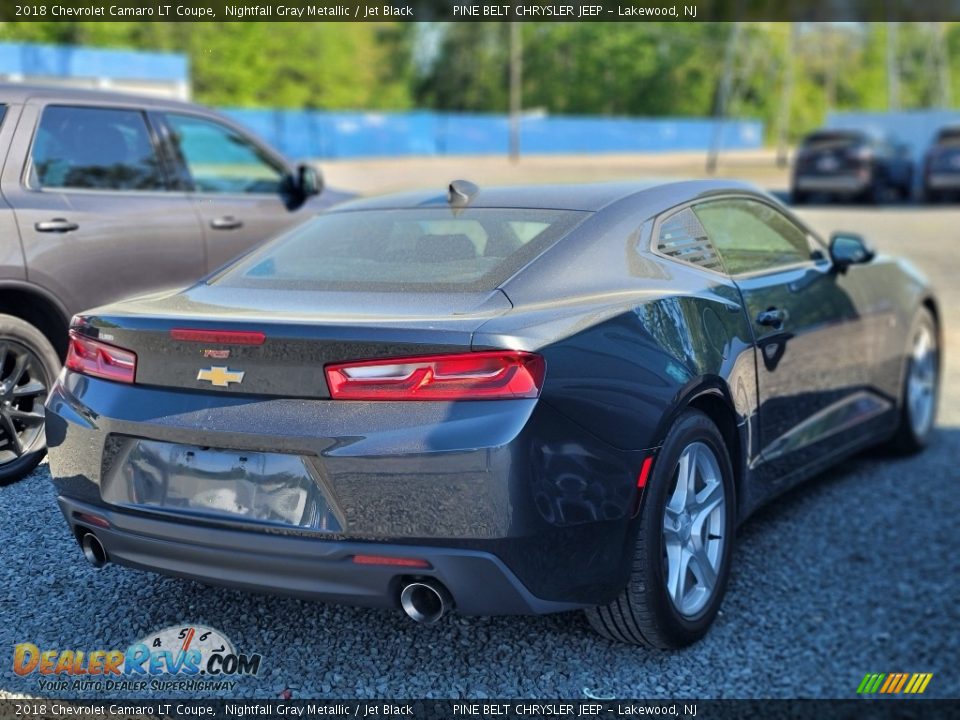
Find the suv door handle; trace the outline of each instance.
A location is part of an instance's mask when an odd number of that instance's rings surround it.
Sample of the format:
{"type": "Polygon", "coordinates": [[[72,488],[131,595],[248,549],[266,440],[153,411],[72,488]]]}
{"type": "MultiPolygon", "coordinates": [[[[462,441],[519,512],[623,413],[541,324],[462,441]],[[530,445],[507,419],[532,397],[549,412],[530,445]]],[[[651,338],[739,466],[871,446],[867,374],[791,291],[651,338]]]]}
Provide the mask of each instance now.
{"type": "Polygon", "coordinates": [[[219,230],[228,230],[237,229],[243,226],[243,222],[239,219],[232,216],[224,216],[222,217],[216,218],[210,221],[211,228],[219,230]]]}
{"type": "Polygon", "coordinates": [[[77,230],[79,226],[77,223],[69,221],[63,218],[56,218],[46,221],[42,221],[35,223],[35,229],[39,232],[47,232],[64,233],[77,230]]]}
{"type": "Polygon", "coordinates": [[[772,307],[757,314],[756,321],[759,325],[766,326],[770,326],[778,329],[782,327],[787,318],[787,312],[773,307],[772,307]]]}

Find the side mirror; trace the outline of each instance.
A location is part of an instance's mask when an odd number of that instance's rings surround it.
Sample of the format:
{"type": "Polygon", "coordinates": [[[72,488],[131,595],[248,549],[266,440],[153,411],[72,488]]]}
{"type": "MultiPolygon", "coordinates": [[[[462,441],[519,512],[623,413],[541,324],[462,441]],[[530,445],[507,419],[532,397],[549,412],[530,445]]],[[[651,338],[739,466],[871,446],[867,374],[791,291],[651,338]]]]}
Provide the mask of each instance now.
{"type": "Polygon", "coordinates": [[[838,271],[845,272],[850,265],[869,263],[876,255],[873,249],[869,247],[862,236],[851,233],[835,233],[831,238],[829,246],[831,260],[838,271]]]}
{"type": "Polygon", "coordinates": [[[303,163],[297,166],[297,187],[301,195],[304,199],[308,197],[320,194],[323,190],[324,182],[321,171],[313,165],[303,163]]]}

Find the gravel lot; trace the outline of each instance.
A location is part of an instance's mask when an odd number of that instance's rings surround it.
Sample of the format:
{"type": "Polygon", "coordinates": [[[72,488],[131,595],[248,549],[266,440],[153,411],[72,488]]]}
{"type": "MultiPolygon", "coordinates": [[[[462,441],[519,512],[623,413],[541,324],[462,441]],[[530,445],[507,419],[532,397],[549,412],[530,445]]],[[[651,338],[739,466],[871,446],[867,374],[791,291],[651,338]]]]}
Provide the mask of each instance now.
{"type": "MultiPolygon", "coordinates": [[[[399,612],[355,609],[244,594],[110,566],[96,572],[85,564],[57,509],[45,464],[24,482],[0,490],[0,521],[8,528],[0,554],[0,647],[7,658],[0,663],[0,694],[40,695],[35,677],[19,678],[8,663],[13,643],[29,641],[43,647],[90,649],[122,647],[151,631],[186,621],[220,628],[242,652],[262,652],[265,661],[259,677],[241,679],[229,697],[274,697],[289,688],[295,698],[344,697],[779,697],[851,697],[866,672],[933,672],[926,696],[960,697],[960,605],[960,491],[960,365],[948,357],[939,429],[931,449],[909,460],[863,457],[847,463],[781,499],[749,521],[739,534],[732,579],[719,621],[704,642],[679,653],[658,653],[609,643],[592,634],[579,613],[527,618],[447,618],[431,628],[415,625],[399,612]]],[[[831,207],[803,211],[823,231],[841,227],[863,232],[882,249],[908,254],[939,283],[952,347],[960,346],[957,232],[958,211],[900,207],[882,210],[831,207]]]]}

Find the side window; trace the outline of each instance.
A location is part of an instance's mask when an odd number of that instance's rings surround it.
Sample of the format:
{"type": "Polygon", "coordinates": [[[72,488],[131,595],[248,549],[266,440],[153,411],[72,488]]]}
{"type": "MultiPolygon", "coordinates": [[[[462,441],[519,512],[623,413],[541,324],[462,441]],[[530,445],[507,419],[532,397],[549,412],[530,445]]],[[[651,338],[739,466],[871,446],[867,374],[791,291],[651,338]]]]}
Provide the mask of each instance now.
{"type": "Polygon", "coordinates": [[[121,190],[163,190],[165,185],[162,169],[143,113],[136,110],[85,107],[49,106],[44,109],[34,140],[31,152],[30,183],[33,187],[45,188],[121,190]]]}
{"type": "Polygon", "coordinates": [[[724,267],[729,274],[734,275],[770,270],[778,267],[807,262],[812,259],[812,249],[806,233],[773,207],[764,203],[746,199],[730,199],[709,202],[696,206],[694,210],[720,256],[724,267]]]}
{"type": "Polygon", "coordinates": [[[658,239],[658,252],[675,259],[719,272],[723,272],[723,268],[717,252],[696,214],[688,207],[663,220],[659,228],[658,239]]]}
{"type": "Polygon", "coordinates": [[[173,134],[173,138],[191,176],[195,188],[197,192],[241,194],[247,193],[276,194],[282,191],[287,170],[274,161],[248,140],[226,126],[199,117],[169,113],[165,116],[173,134]]]}

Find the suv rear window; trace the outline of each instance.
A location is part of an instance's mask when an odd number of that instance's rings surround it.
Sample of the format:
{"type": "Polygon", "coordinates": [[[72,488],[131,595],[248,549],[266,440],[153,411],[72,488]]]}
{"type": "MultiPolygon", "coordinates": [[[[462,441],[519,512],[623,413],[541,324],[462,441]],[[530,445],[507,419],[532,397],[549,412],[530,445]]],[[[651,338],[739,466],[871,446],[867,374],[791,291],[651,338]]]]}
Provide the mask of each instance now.
{"type": "Polygon", "coordinates": [[[312,290],[335,289],[392,289],[491,290],[571,230],[591,213],[565,210],[412,208],[408,209],[335,212],[321,215],[252,253],[212,282],[228,286],[312,290]]]}
{"type": "Polygon", "coordinates": [[[164,181],[159,161],[143,113],[138,110],[88,107],[48,106],[43,112],[31,152],[32,161],[30,183],[32,187],[119,190],[164,190],[164,181]]]}
{"type": "Polygon", "coordinates": [[[937,144],[948,145],[960,145],[960,127],[955,128],[949,128],[943,129],[938,133],[937,140],[937,144]]]}
{"type": "Polygon", "coordinates": [[[851,132],[820,132],[808,136],[803,142],[803,148],[811,150],[827,150],[842,149],[857,145],[869,144],[869,138],[861,133],[851,132]]]}

